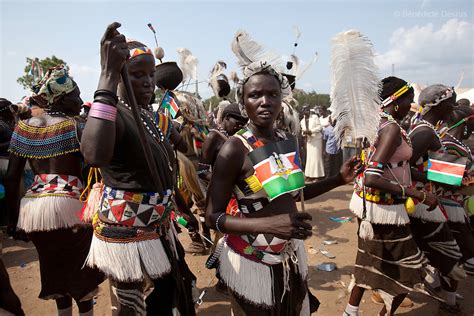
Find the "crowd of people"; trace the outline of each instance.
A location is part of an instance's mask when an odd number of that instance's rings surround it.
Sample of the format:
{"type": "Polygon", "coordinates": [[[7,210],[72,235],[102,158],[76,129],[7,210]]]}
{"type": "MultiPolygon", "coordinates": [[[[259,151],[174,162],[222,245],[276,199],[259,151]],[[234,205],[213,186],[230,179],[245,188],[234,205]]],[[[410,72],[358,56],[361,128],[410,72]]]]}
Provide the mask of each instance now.
{"type": "MultiPolygon", "coordinates": [[[[0,99],[0,183],[5,192],[0,198],[9,235],[16,239],[33,242],[38,254],[41,278],[40,299],[55,299],[59,315],[72,315],[73,299],[82,315],[93,315],[93,298],[103,280],[109,279],[113,315],[194,315],[198,295],[196,277],[186,264],[185,252],[210,253],[205,267],[215,268],[219,287],[228,294],[233,315],[309,315],[317,311],[319,302],[309,288],[307,258],[303,241],[312,235],[311,214],[297,209],[297,203],[312,199],[341,185],[354,183],[354,191],[349,204],[358,221],[358,241],[354,269],[354,284],[344,315],[357,315],[364,290],[371,290],[384,305],[379,315],[392,315],[410,292],[421,292],[441,302],[439,307],[454,313],[462,309],[455,296],[459,282],[466,282],[474,273],[474,231],[472,143],[468,143],[474,126],[474,109],[456,99],[454,88],[440,84],[428,86],[415,101],[413,89],[405,80],[391,76],[380,81],[380,119],[375,142],[355,138],[349,130],[340,144],[333,129],[339,122],[323,107],[304,107],[300,122],[301,132],[297,135],[276,127],[285,97],[292,93],[288,78],[264,61],[249,62],[243,68],[243,77],[237,85],[235,102],[227,102],[200,146],[198,161],[192,162],[183,153],[189,150],[184,139],[181,126],[166,113],[151,107],[156,91],[155,58],[150,48],[138,41],[128,41],[118,30],[120,23],[112,23],[106,30],[101,41],[100,79],[91,104],[83,103],[78,86],[63,65],[52,67],[34,87],[25,104],[13,104],[5,99],[0,99]],[[180,230],[178,223],[188,229],[192,242],[185,250],[177,237],[180,230]],[[420,107],[409,115],[414,102],[420,107]],[[301,137],[306,145],[301,156],[301,137]],[[197,209],[199,222],[191,209],[197,209]]],[[[16,315],[24,315],[20,301],[11,286],[7,271],[0,259],[0,308],[16,315]]]]}

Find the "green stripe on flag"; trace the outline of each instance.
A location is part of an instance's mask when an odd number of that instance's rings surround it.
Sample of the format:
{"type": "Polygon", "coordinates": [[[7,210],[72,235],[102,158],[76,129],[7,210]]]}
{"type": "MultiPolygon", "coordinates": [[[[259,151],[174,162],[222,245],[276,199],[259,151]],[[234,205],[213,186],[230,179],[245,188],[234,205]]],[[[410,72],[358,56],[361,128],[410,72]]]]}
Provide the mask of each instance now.
{"type": "Polygon", "coordinates": [[[263,184],[263,186],[268,195],[269,199],[271,200],[283,194],[291,192],[299,189],[304,188],[305,184],[304,179],[304,174],[300,171],[301,172],[296,172],[289,175],[287,179],[280,176],[273,179],[263,184]]]}
{"type": "Polygon", "coordinates": [[[456,186],[460,186],[462,183],[462,177],[457,176],[435,171],[429,170],[427,176],[428,180],[437,182],[456,186]]]}

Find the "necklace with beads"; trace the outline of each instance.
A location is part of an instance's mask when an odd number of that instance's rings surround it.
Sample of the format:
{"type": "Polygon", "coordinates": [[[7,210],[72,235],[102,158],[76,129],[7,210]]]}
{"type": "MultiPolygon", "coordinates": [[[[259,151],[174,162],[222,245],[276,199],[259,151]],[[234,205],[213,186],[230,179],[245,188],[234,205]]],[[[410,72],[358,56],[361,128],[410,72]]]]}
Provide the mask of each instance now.
{"type": "Polygon", "coordinates": [[[433,130],[436,135],[437,136],[440,143],[443,148],[446,149],[442,141],[442,139],[441,135],[435,126],[429,122],[423,119],[420,119],[419,122],[424,124],[428,126],[429,128],[433,130]]]}
{"type": "MultiPolygon", "coordinates": [[[[168,166],[171,172],[173,170],[169,156],[167,152],[166,148],[161,148],[164,147],[163,141],[164,143],[164,135],[159,127],[156,123],[151,115],[144,109],[140,107],[140,119],[142,123],[147,131],[154,139],[158,141],[159,146],[158,147],[163,154],[166,158],[168,166]],[[153,123],[153,126],[157,133],[154,132],[151,127],[147,121],[144,117],[146,117],[149,121],[153,123]]],[[[127,104],[124,100],[119,97],[119,101],[129,110],[132,111],[131,106],[127,104]]]]}
{"type": "Polygon", "coordinates": [[[452,141],[464,149],[468,154],[470,158],[471,161],[472,159],[472,153],[470,148],[461,141],[459,140],[448,132],[445,132],[445,135],[447,135],[451,137],[452,141]]]}
{"type": "MultiPolygon", "coordinates": [[[[149,113],[144,109],[140,107],[140,118],[144,126],[149,134],[153,136],[153,138],[159,140],[160,143],[164,141],[164,136],[161,130],[149,113]],[[145,118],[144,120],[144,116],[148,118],[148,120],[149,120],[154,123],[154,129],[155,129],[157,133],[154,132],[149,124],[145,118]]],[[[120,102],[129,110],[131,111],[131,107],[123,100],[119,97],[120,102]]]]}
{"type": "Polygon", "coordinates": [[[58,111],[46,111],[47,114],[51,116],[58,115],[67,116],[69,116],[64,113],[65,112],[58,111]]]}
{"type": "Polygon", "coordinates": [[[411,139],[410,138],[407,134],[406,132],[394,118],[392,115],[384,111],[381,113],[381,117],[384,118],[385,118],[390,122],[394,123],[398,126],[403,137],[406,141],[409,146],[412,147],[411,139]]]}

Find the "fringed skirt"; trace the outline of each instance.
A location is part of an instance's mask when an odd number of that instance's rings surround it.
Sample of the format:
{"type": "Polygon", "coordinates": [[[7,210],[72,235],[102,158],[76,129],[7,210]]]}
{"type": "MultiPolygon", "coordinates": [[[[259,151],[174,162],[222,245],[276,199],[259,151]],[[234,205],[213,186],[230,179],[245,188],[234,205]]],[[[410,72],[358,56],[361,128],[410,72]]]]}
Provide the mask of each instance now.
{"type": "MultiPolygon", "coordinates": [[[[358,249],[355,266],[355,280],[357,286],[368,289],[377,290],[381,295],[384,301],[388,311],[390,311],[393,298],[398,295],[407,293],[415,290],[423,292],[422,286],[424,274],[422,269],[427,262],[426,258],[417,246],[412,237],[409,225],[390,225],[372,224],[374,232],[374,238],[371,240],[365,240],[359,237],[358,240],[358,249]]],[[[361,222],[359,219],[359,226],[361,222]]]]}
{"type": "Polygon", "coordinates": [[[52,174],[40,174],[35,176],[32,186],[26,193],[22,199],[20,205],[20,212],[17,226],[26,232],[52,231],[57,229],[68,228],[83,224],[80,219],[80,214],[83,204],[78,200],[82,189],[82,182],[75,176],[52,174]]]}
{"type": "Polygon", "coordinates": [[[233,251],[225,242],[223,237],[219,242],[219,262],[218,271],[223,281],[228,287],[232,297],[231,302],[234,315],[308,315],[317,310],[319,303],[315,297],[309,292],[306,281],[308,269],[306,256],[303,242],[299,240],[291,241],[296,245],[293,260],[287,257],[283,263],[269,266],[246,258],[233,251]]]}
{"type": "Polygon", "coordinates": [[[91,299],[97,292],[98,286],[105,278],[103,274],[96,269],[92,269],[88,267],[83,267],[90,247],[92,235],[92,227],[82,227],[75,229],[70,229],[64,228],[46,232],[30,232],[28,236],[35,246],[37,250],[39,258],[41,281],[41,291],[38,298],[47,299],[55,299],[66,296],[70,296],[77,301],[82,301],[91,299]]]}

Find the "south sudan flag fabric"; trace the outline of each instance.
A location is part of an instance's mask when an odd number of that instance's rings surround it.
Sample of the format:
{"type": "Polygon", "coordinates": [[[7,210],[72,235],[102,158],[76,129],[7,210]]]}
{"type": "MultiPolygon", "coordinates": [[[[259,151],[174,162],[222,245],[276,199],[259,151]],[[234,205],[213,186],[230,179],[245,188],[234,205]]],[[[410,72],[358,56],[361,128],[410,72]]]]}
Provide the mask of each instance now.
{"type": "Polygon", "coordinates": [[[261,183],[268,196],[270,201],[281,195],[301,189],[305,186],[304,179],[304,175],[302,171],[298,153],[296,140],[293,138],[274,143],[270,143],[255,149],[249,153],[249,157],[254,167],[256,176],[261,183]]]}
{"type": "Polygon", "coordinates": [[[428,166],[428,171],[427,176],[428,180],[438,182],[455,186],[461,186],[464,173],[466,168],[467,162],[467,158],[443,153],[433,153],[429,155],[428,166]]]}

